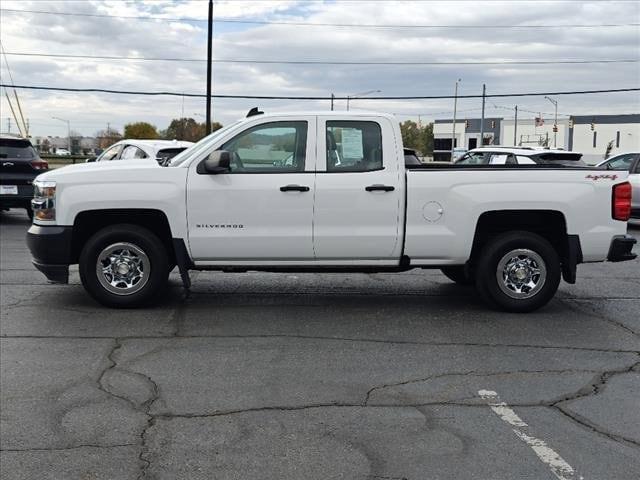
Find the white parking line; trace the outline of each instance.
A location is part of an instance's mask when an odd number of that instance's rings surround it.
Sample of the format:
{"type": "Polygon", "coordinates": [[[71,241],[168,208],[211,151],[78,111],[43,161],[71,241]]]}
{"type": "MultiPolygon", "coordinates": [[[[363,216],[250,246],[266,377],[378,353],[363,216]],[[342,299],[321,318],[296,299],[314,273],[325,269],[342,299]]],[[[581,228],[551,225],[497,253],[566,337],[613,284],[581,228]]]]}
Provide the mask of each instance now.
{"type": "Polygon", "coordinates": [[[560,480],[583,480],[584,477],[577,475],[573,467],[566,462],[559,454],[552,449],[542,440],[523,432],[523,428],[529,428],[528,424],[523,421],[506,403],[502,402],[499,396],[495,391],[487,390],[479,390],[478,393],[480,397],[488,401],[488,406],[505,422],[512,426],[513,432],[525,443],[532,448],[535,453],[542,462],[549,466],[552,473],[560,480]]]}

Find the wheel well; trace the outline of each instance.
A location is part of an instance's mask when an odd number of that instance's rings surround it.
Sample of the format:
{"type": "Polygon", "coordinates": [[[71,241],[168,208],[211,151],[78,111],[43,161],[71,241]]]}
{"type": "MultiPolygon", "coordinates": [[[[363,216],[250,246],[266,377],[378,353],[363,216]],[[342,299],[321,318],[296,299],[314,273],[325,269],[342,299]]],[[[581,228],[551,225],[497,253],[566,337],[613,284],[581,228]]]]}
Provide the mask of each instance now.
{"type": "Polygon", "coordinates": [[[551,243],[560,256],[564,263],[568,257],[570,249],[565,217],[561,212],[550,210],[505,210],[503,211],[491,211],[483,213],[479,218],[476,227],[470,260],[472,265],[486,243],[492,238],[502,233],[515,230],[532,232],[541,236],[551,243]]]}
{"type": "Polygon", "coordinates": [[[82,212],[77,215],[74,222],[71,251],[72,263],[77,263],[82,249],[89,238],[98,231],[108,226],[123,223],[137,225],[148,229],[155,233],[163,243],[170,258],[175,258],[171,232],[167,217],[162,211],[150,209],[102,209],[100,210],[91,210],[82,212]]]}

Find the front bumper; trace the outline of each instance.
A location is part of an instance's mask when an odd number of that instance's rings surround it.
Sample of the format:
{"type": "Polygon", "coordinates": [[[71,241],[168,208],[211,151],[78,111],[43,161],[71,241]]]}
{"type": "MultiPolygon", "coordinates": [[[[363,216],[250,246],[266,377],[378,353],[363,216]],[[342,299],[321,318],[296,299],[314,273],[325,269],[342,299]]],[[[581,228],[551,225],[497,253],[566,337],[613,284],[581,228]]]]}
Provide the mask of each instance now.
{"type": "Polygon", "coordinates": [[[613,262],[632,260],[636,258],[637,254],[633,253],[632,250],[637,241],[634,237],[627,235],[619,235],[621,236],[616,236],[612,239],[608,255],[606,260],[613,262]]]}
{"type": "Polygon", "coordinates": [[[33,258],[33,263],[35,267],[45,275],[47,279],[55,283],[68,283],[69,266],[72,262],[72,251],[71,247],[73,227],[69,226],[48,226],[32,225],[27,233],[27,244],[33,258]]]}

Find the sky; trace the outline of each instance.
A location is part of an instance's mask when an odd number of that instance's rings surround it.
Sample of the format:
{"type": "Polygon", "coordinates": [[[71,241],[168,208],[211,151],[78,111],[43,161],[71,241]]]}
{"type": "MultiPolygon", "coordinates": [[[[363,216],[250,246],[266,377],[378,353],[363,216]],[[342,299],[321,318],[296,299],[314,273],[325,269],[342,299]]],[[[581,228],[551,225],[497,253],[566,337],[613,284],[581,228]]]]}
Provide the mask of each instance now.
{"type": "MultiPolygon", "coordinates": [[[[291,110],[329,110],[331,93],[341,97],[375,91],[350,101],[350,108],[395,113],[399,120],[429,121],[452,117],[454,99],[416,100],[377,100],[366,97],[452,95],[457,79],[459,95],[481,94],[484,83],[489,94],[627,88],[640,87],[640,2],[574,1],[475,1],[463,2],[389,1],[266,1],[214,1],[214,60],[245,60],[249,63],[213,63],[213,94],[327,97],[325,101],[226,99],[213,99],[213,120],[226,124],[244,116],[252,106],[273,112],[291,110]],[[637,62],[545,65],[505,65],[502,61],[601,60],[633,60],[637,62]],[[409,65],[352,65],[253,63],[259,61],[405,62],[409,65]],[[491,65],[419,65],[414,62],[499,62],[491,65]],[[570,25],[591,25],[579,29],[570,25]]],[[[148,0],[132,1],[54,1],[2,0],[0,7],[0,37],[14,84],[59,87],[206,93],[207,1],[148,0]],[[190,62],[62,58],[12,55],[18,53],[186,59],[190,62]]],[[[18,90],[24,116],[29,119],[31,135],[67,136],[67,124],[52,117],[69,120],[72,130],[90,136],[109,125],[121,131],[126,123],[145,120],[164,130],[172,119],[185,116],[204,122],[205,98],[132,96],[126,95],[18,90]]],[[[640,113],[640,92],[567,96],[557,96],[559,116],[572,115],[640,113]]],[[[519,106],[519,118],[553,117],[554,106],[543,97],[487,98],[486,117],[513,117],[513,106],[519,106]]],[[[481,99],[458,99],[458,119],[480,117],[481,99]]],[[[0,131],[6,131],[10,112],[3,90],[0,102],[0,131]]],[[[0,68],[1,83],[11,83],[4,57],[0,68]]],[[[346,101],[337,100],[334,108],[346,109],[346,101]]]]}

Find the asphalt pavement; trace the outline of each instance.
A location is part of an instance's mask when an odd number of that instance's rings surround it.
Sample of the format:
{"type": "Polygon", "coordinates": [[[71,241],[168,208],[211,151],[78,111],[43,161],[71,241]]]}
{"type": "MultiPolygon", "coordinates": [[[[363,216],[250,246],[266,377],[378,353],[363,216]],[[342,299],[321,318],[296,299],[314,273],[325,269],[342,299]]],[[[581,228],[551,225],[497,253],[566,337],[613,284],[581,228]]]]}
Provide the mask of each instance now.
{"type": "MultiPolygon", "coordinates": [[[[107,310],[88,298],[74,268],[69,286],[51,285],[32,267],[24,239],[29,222],[21,210],[0,213],[0,336],[0,476],[4,479],[456,479],[622,479],[640,479],[640,261],[579,265],[577,285],[562,283],[558,295],[546,308],[531,314],[506,314],[487,309],[471,288],[456,286],[437,271],[415,270],[400,274],[345,274],[193,273],[192,294],[186,299],[176,273],[162,305],[142,310],[107,310]]],[[[640,238],[639,227],[629,231],[640,238]]]]}

